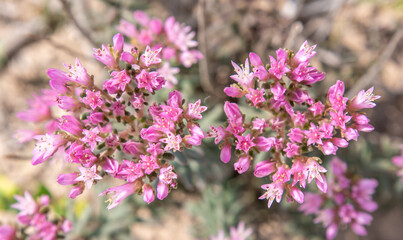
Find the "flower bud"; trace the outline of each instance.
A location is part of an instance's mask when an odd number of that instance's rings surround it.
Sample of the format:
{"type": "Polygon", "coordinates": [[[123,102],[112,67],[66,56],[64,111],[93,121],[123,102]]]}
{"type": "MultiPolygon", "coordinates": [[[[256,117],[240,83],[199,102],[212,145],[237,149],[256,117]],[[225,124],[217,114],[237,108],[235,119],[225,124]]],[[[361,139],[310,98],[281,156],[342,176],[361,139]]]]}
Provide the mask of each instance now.
{"type": "Polygon", "coordinates": [[[154,191],[151,185],[147,184],[144,184],[143,187],[143,200],[149,204],[154,201],[155,197],[154,195],[154,191]]]}
{"type": "Polygon", "coordinates": [[[242,155],[234,165],[235,170],[240,174],[244,173],[245,172],[249,169],[250,163],[248,154],[243,156],[242,155]]]}
{"type": "Polygon", "coordinates": [[[259,178],[261,178],[269,175],[275,171],[276,171],[276,163],[270,160],[266,160],[266,161],[259,162],[255,167],[254,175],[259,178]]]}
{"type": "Polygon", "coordinates": [[[159,200],[163,200],[168,195],[169,191],[169,187],[168,185],[163,183],[160,181],[157,186],[157,197],[159,200]]]}

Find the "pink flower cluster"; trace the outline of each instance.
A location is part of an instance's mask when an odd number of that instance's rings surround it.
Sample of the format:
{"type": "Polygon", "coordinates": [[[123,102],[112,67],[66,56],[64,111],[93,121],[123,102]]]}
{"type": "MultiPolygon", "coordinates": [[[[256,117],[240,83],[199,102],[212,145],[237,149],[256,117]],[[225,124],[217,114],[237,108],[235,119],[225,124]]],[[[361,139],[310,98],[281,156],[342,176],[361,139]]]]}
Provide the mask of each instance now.
{"type": "Polygon", "coordinates": [[[362,236],[368,234],[364,226],[370,225],[373,217],[368,213],[375,211],[378,206],[372,199],[372,197],[378,184],[377,180],[373,179],[360,179],[350,178],[346,171],[347,167],[346,163],[335,157],[330,163],[331,172],[333,173],[329,180],[329,188],[327,194],[319,194],[307,193],[305,201],[298,209],[306,214],[316,214],[315,223],[321,223],[327,228],[326,233],[326,238],[330,240],[336,237],[340,226],[347,225],[358,235],[362,236]]]}
{"type": "Polygon", "coordinates": [[[259,178],[270,176],[272,182],[261,186],[266,191],[259,199],[268,199],[268,208],[274,200],[280,202],[285,190],[289,201],[293,199],[301,204],[304,200],[304,195],[300,188],[306,188],[306,181],[310,182],[314,179],[317,186],[321,191],[326,192],[327,184],[324,174],[327,170],[321,166],[322,160],[318,157],[309,157],[305,155],[317,148],[326,155],[334,155],[339,148],[346,148],[351,140],[357,140],[360,131],[369,132],[373,130],[373,126],[369,124],[369,120],[360,110],[375,107],[374,101],[380,97],[372,95],[373,87],[367,91],[361,90],[357,96],[350,100],[344,96],[344,83],[339,81],[328,89],[326,102],[322,102],[311,97],[306,89],[311,85],[324,79],[325,74],[312,67],[309,62],[310,58],[316,54],[314,50],[315,46],[309,46],[305,41],[297,53],[289,50],[278,49],[276,58],[269,56],[271,62],[265,66],[260,57],[254,53],[250,53],[243,66],[239,66],[233,62],[236,74],[230,77],[237,82],[223,90],[227,95],[234,98],[245,98],[250,107],[262,113],[261,117],[251,116],[250,122],[241,111],[237,103],[225,102],[224,110],[228,120],[224,126],[212,127],[208,135],[215,138],[215,143],[220,144],[221,152],[221,160],[226,163],[231,159],[232,146],[234,146],[237,160],[234,165],[236,171],[241,174],[248,170],[253,160],[254,153],[265,152],[271,152],[271,158],[255,165],[254,175],[259,178]]]}
{"type": "Polygon", "coordinates": [[[253,231],[251,228],[246,228],[245,223],[240,221],[237,227],[230,226],[230,234],[229,238],[225,236],[224,230],[220,230],[220,231],[217,236],[212,236],[211,235],[210,240],[245,240],[249,238],[252,235],[253,231]]]}
{"type": "Polygon", "coordinates": [[[401,152],[400,156],[396,156],[392,158],[392,162],[400,169],[397,171],[397,175],[400,177],[400,181],[403,182],[403,144],[401,147],[401,152]]]}
{"type": "Polygon", "coordinates": [[[49,214],[47,214],[50,200],[46,194],[39,197],[38,201],[35,201],[31,194],[29,192],[25,192],[24,196],[15,196],[17,203],[10,206],[20,211],[17,217],[18,222],[22,225],[21,231],[9,225],[0,226],[0,239],[7,240],[21,239],[44,240],[54,240],[63,235],[71,231],[72,225],[68,220],[60,219],[51,219],[49,214]]]}
{"type": "Polygon", "coordinates": [[[161,57],[163,59],[164,63],[162,67],[158,69],[158,73],[166,79],[166,83],[168,86],[177,84],[177,80],[175,74],[179,73],[179,68],[171,67],[171,63],[179,63],[188,68],[199,61],[203,56],[198,50],[194,49],[199,44],[194,38],[196,33],[192,31],[190,26],[185,26],[177,21],[172,16],[163,21],[157,18],[150,18],[145,12],[138,10],[133,13],[134,19],[138,27],[134,24],[122,19],[117,27],[118,31],[131,39],[130,43],[125,44],[125,48],[131,49],[134,45],[140,49],[144,49],[149,45],[154,50],[162,48],[161,57]]]}
{"type": "Polygon", "coordinates": [[[93,79],[77,58],[74,65],[65,65],[67,72],[57,69],[49,69],[47,72],[50,78],[51,90],[43,90],[43,96],[37,96],[30,103],[31,108],[17,116],[26,121],[45,123],[45,130],[23,131],[19,134],[21,142],[34,138],[37,142],[33,153],[32,164],[37,165],[56,155],[64,158],[67,163],[75,166],[77,171],[60,175],[57,180],[61,185],[73,185],[69,197],[74,198],[81,194],[85,188],[89,189],[108,175],[124,181],[123,185],[108,189],[100,195],[108,194],[112,195],[108,209],[115,207],[125,198],[134,193],[143,195],[143,200],[150,204],[155,198],[154,188],[157,188],[157,198],[163,200],[171,189],[176,187],[177,176],[171,163],[170,151],[182,151],[195,145],[200,145],[204,135],[197,122],[208,107],[201,106],[201,100],[186,104],[180,92],[172,91],[164,104],[153,103],[149,96],[161,89],[166,81],[155,69],[162,61],[160,57],[161,48],[152,51],[148,45],[142,53],[133,48],[128,51],[123,50],[124,40],[122,34],[116,34],[113,38],[113,46],[103,46],[99,49],[94,49],[94,57],[108,67],[110,77],[103,82],[103,88],[97,88],[93,79]]]}

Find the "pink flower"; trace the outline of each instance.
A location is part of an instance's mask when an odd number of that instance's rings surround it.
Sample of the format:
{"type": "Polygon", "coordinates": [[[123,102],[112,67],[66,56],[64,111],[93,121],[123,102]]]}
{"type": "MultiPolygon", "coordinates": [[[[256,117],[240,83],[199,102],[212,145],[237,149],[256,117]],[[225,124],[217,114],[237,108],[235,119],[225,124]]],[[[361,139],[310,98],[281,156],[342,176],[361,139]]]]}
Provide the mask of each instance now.
{"type": "Polygon", "coordinates": [[[372,108],[376,106],[376,104],[372,102],[380,98],[380,96],[376,95],[373,94],[374,87],[372,87],[366,91],[365,90],[361,90],[348,104],[348,108],[352,111],[357,111],[366,108],[372,108]]]}
{"type": "Polygon", "coordinates": [[[147,71],[143,69],[136,77],[137,84],[139,88],[144,88],[147,90],[152,93],[157,90],[161,89],[161,87],[165,84],[165,80],[156,72],[147,72],[147,71]]]}
{"type": "Polygon", "coordinates": [[[17,203],[12,204],[11,207],[12,208],[19,210],[19,215],[32,215],[36,213],[38,209],[38,205],[31,195],[28,191],[25,191],[23,196],[16,195],[14,196],[17,201],[17,203]]]}
{"type": "Polygon", "coordinates": [[[299,155],[299,151],[300,147],[296,144],[292,143],[287,143],[287,148],[284,149],[285,153],[286,151],[286,156],[289,158],[293,158],[291,157],[295,156],[299,155]]]}
{"type": "Polygon", "coordinates": [[[119,67],[119,66],[114,57],[110,51],[109,47],[102,45],[103,46],[99,49],[93,48],[94,52],[93,55],[95,58],[96,59],[101,62],[107,66],[111,69],[118,69],[119,67]]]}
{"type": "Polygon", "coordinates": [[[323,198],[320,195],[311,193],[307,192],[309,193],[305,193],[305,200],[299,208],[300,211],[304,212],[305,215],[311,214],[318,213],[319,210],[323,202],[323,198]]]}
{"type": "Polygon", "coordinates": [[[172,87],[173,85],[177,85],[178,81],[174,74],[179,74],[180,69],[176,67],[171,67],[169,63],[170,62],[164,62],[161,67],[157,69],[158,74],[163,77],[166,81],[164,87],[172,87]]]}
{"type": "Polygon", "coordinates": [[[57,178],[57,182],[62,185],[72,185],[78,182],[78,181],[74,180],[78,177],[79,177],[79,173],[74,172],[72,173],[64,174],[60,174],[57,178]]]}
{"type": "Polygon", "coordinates": [[[263,103],[265,102],[264,93],[265,95],[264,89],[254,90],[256,89],[250,88],[249,91],[249,93],[245,95],[247,99],[249,99],[252,103],[255,107],[256,106],[261,103],[263,103]]]}
{"type": "Polygon", "coordinates": [[[246,228],[244,222],[239,222],[237,228],[233,227],[230,227],[230,235],[232,240],[245,240],[250,236],[252,235],[253,231],[251,228],[246,228]]]}
{"type": "Polygon", "coordinates": [[[17,239],[16,236],[16,230],[11,226],[6,225],[2,225],[1,227],[0,225],[0,239],[7,240],[13,240],[17,239]]]}
{"type": "Polygon", "coordinates": [[[268,152],[275,144],[276,140],[274,137],[268,137],[268,138],[261,136],[260,136],[256,138],[255,142],[257,150],[264,152],[268,152]]]}
{"type": "Polygon", "coordinates": [[[167,196],[169,192],[169,185],[165,184],[164,183],[160,181],[157,186],[157,198],[160,200],[162,200],[167,197],[167,196]]]}
{"type": "Polygon", "coordinates": [[[276,183],[266,184],[261,186],[262,190],[263,189],[267,191],[258,199],[268,199],[268,208],[270,208],[274,200],[276,200],[278,204],[280,202],[283,194],[284,188],[283,183],[278,182],[274,182],[276,183]]]}
{"type": "Polygon", "coordinates": [[[101,176],[97,174],[97,167],[98,166],[94,165],[90,168],[86,168],[79,166],[78,167],[80,172],[80,176],[79,176],[73,181],[83,181],[88,189],[90,189],[95,181],[97,180],[101,180],[102,178],[101,176]]]}
{"type": "Polygon", "coordinates": [[[122,35],[123,34],[118,33],[113,36],[113,49],[115,53],[121,53],[123,51],[124,39],[122,35]]]}
{"type": "Polygon", "coordinates": [[[304,132],[308,140],[307,143],[307,145],[315,144],[322,145],[323,132],[316,126],[315,125],[315,124],[311,122],[311,126],[308,131],[306,129],[304,132]]]}
{"type": "Polygon", "coordinates": [[[323,114],[324,110],[324,105],[319,101],[312,104],[312,106],[308,108],[310,112],[311,112],[314,117],[319,115],[323,114]]]}
{"type": "Polygon", "coordinates": [[[160,170],[159,177],[160,182],[161,182],[167,185],[175,185],[175,179],[177,179],[177,175],[174,171],[173,167],[170,165],[166,167],[162,167],[160,170]]]}
{"type": "Polygon", "coordinates": [[[346,108],[347,98],[343,97],[344,91],[344,82],[338,80],[335,85],[331,86],[328,91],[328,99],[331,104],[331,105],[335,111],[339,111],[341,112],[345,110],[346,108]]]}
{"type": "Polygon", "coordinates": [[[161,52],[162,48],[160,48],[156,50],[150,50],[152,49],[148,46],[147,46],[144,53],[141,55],[140,59],[140,63],[146,67],[151,67],[149,66],[161,63],[161,59],[157,55],[161,52]]]}
{"type": "Polygon", "coordinates": [[[316,46],[317,45],[309,46],[307,41],[305,41],[301,46],[299,50],[292,59],[291,61],[294,66],[299,65],[299,64],[308,62],[316,53],[314,50],[316,46]]]}
{"type": "Polygon", "coordinates": [[[112,78],[104,82],[104,89],[107,89],[109,93],[114,93],[114,91],[110,92],[109,89],[109,88],[116,89],[114,88],[119,89],[122,91],[124,91],[127,84],[129,84],[131,80],[131,77],[128,75],[126,70],[121,70],[123,71],[113,71],[111,74],[112,78]]]}
{"type": "Polygon", "coordinates": [[[21,119],[22,120],[30,122],[41,122],[47,120],[51,118],[51,113],[49,105],[46,100],[42,97],[36,95],[35,94],[33,99],[28,101],[28,103],[30,107],[28,110],[20,112],[17,113],[17,117],[21,119]]]}
{"type": "Polygon", "coordinates": [[[288,170],[288,166],[281,165],[283,166],[278,167],[276,172],[273,176],[273,182],[285,183],[289,181],[290,180],[291,172],[289,168],[288,170]]]}
{"type": "Polygon", "coordinates": [[[97,144],[97,142],[102,142],[103,140],[103,138],[99,136],[100,131],[99,131],[98,127],[96,127],[89,130],[85,129],[83,129],[82,134],[83,132],[84,136],[81,140],[85,143],[88,143],[92,151],[94,150],[97,144]]]}
{"type": "Polygon", "coordinates": [[[188,104],[188,108],[186,112],[185,117],[186,117],[190,120],[195,119],[202,119],[202,117],[201,113],[207,110],[207,107],[199,105],[201,104],[201,100],[200,99],[194,103],[195,104],[191,103],[188,104]]]}
{"type": "Polygon", "coordinates": [[[135,182],[137,179],[142,177],[143,176],[144,176],[142,164],[140,163],[135,163],[131,161],[127,160],[123,160],[123,162],[120,167],[119,175],[121,175],[129,182],[135,182]]]}
{"type": "Polygon", "coordinates": [[[237,84],[233,84],[229,87],[224,88],[224,92],[230,97],[236,98],[240,98],[244,96],[245,94],[245,92],[241,89],[240,88],[237,84]]]}
{"type": "Polygon", "coordinates": [[[203,57],[202,53],[197,50],[192,50],[188,51],[185,51],[181,53],[179,58],[181,63],[186,67],[188,68],[192,66],[192,65],[197,63],[198,61],[199,60],[203,58],[203,57]]]}
{"type": "Polygon", "coordinates": [[[167,132],[167,137],[165,138],[160,139],[159,141],[165,143],[166,145],[164,149],[164,151],[167,151],[171,149],[176,149],[174,150],[180,151],[181,148],[182,138],[180,135],[175,135],[171,132],[167,132]]]}
{"type": "Polygon", "coordinates": [[[245,64],[242,68],[240,67],[235,63],[231,61],[236,73],[236,75],[232,75],[229,77],[236,81],[243,86],[248,88],[252,88],[254,87],[253,74],[254,76],[253,72],[250,72],[248,59],[246,59],[245,64]]]}
{"type": "Polygon", "coordinates": [[[182,51],[185,51],[198,45],[197,41],[193,40],[194,36],[195,36],[195,32],[191,31],[191,30],[190,26],[186,26],[184,27],[178,22],[176,22],[174,17],[171,17],[167,18],[164,24],[164,29],[168,39],[170,42],[174,43],[177,48],[182,51]]]}
{"type": "Polygon", "coordinates": [[[33,138],[37,140],[37,141],[36,145],[33,151],[33,157],[31,161],[32,164],[35,165],[39,164],[45,161],[51,157],[58,149],[59,147],[65,143],[65,141],[61,135],[57,135],[49,134],[46,133],[45,135],[38,135],[33,138]]]}
{"type": "Polygon", "coordinates": [[[237,136],[237,142],[236,149],[241,150],[242,150],[246,153],[248,153],[250,149],[256,145],[253,141],[254,139],[254,137],[251,138],[249,133],[245,136],[237,136]]]}
{"type": "Polygon", "coordinates": [[[136,38],[137,34],[138,34],[137,31],[136,27],[131,23],[128,22],[128,21],[121,19],[119,23],[120,24],[116,26],[117,31],[131,38],[136,38]]]}
{"type": "Polygon", "coordinates": [[[93,110],[98,107],[102,107],[104,103],[104,102],[99,91],[91,91],[87,89],[85,92],[86,96],[83,98],[81,98],[81,101],[85,104],[91,107],[92,111],[93,110]]]}
{"type": "Polygon", "coordinates": [[[291,128],[289,131],[288,135],[287,135],[289,138],[291,142],[296,143],[302,143],[303,139],[304,139],[304,135],[301,129],[297,128],[291,128]]]}
{"type": "Polygon", "coordinates": [[[60,118],[57,119],[59,123],[59,128],[69,133],[77,136],[81,136],[82,130],[82,126],[80,121],[73,116],[69,115],[65,115],[60,118]]]}
{"type": "Polygon", "coordinates": [[[158,165],[157,160],[154,156],[144,155],[140,155],[141,161],[141,165],[143,169],[146,174],[150,174],[155,171],[153,170],[159,169],[160,166],[158,165]]]}
{"type": "Polygon", "coordinates": [[[270,74],[274,76],[278,79],[281,79],[282,75],[283,75],[291,70],[290,69],[286,67],[286,63],[288,55],[284,49],[279,49],[276,51],[277,55],[277,60],[271,56],[269,56],[271,65],[270,69],[268,70],[270,74]]]}
{"type": "Polygon", "coordinates": [[[78,58],[75,59],[75,63],[74,65],[70,65],[64,64],[64,65],[68,70],[69,72],[67,76],[68,77],[70,81],[78,83],[83,85],[87,87],[89,87],[93,85],[93,81],[89,76],[86,69],[84,68],[78,58]]]}
{"type": "Polygon", "coordinates": [[[107,201],[109,202],[107,209],[109,210],[115,207],[123,200],[130,195],[134,193],[139,191],[141,187],[141,183],[139,181],[127,183],[123,185],[110,188],[98,195],[102,196],[106,194],[112,194],[111,198],[107,201]]]}

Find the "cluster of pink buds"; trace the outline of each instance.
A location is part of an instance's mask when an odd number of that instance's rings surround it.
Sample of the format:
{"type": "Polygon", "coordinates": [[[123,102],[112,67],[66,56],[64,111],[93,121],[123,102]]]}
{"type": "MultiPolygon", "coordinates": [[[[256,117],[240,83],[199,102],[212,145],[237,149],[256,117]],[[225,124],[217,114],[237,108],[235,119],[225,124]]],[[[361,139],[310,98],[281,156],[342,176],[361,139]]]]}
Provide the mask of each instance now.
{"type": "Polygon", "coordinates": [[[245,223],[240,221],[237,227],[231,226],[230,229],[230,236],[228,237],[225,236],[224,230],[220,230],[220,231],[217,236],[212,236],[211,235],[210,240],[246,240],[252,235],[253,231],[251,228],[246,228],[245,223]]]}
{"type": "Polygon", "coordinates": [[[372,216],[367,212],[372,212],[376,210],[378,206],[372,199],[372,197],[378,184],[377,180],[373,179],[358,179],[349,177],[346,171],[347,167],[346,163],[335,157],[330,163],[330,167],[333,174],[329,180],[329,188],[327,194],[319,194],[307,193],[305,202],[298,208],[306,214],[314,214],[317,216],[314,221],[317,223],[321,222],[326,229],[326,238],[330,240],[336,237],[340,226],[347,225],[358,235],[362,236],[368,234],[364,226],[370,224],[372,220],[372,216]]]}
{"type": "Polygon", "coordinates": [[[72,225],[68,220],[60,219],[51,219],[48,213],[49,209],[49,198],[46,194],[39,197],[38,201],[35,201],[29,192],[25,192],[24,196],[15,196],[17,203],[10,206],[20,211],[17,216],[18,223],[22,225],[22,228],[18,228],[8,225],[0,226],[0,239],[7,240],[25,239],[50,240],[54,240],[63,235],[71,231],[72,225]]]}
{"type": "Polygon", "coordinates": [[[125,48],[133,48],[133,45],[137,47],[141,50],[146,48],[146,46],[151,46],[152,51],[161,48],[162,48],[161,57],[164,62],[162,66],[158,69],[158,73],[166,79],[167,86],[176,85],[177,81],[175,74],[179,73],[179,68],[171,67],[171,63],[179,63],[188,68],[199,61],[203,57],[201,53],[194,48],[199,44],[194,38],[196,33],[192,31],[190,26],[185,26],[177,21],[172,16],[166,19],[165,22],[157,18],[150,18],[147,14],[139,10],[132,13],[137,26],[127,21],[122,19],[117,27],[118,31],[131,39],[131,44],[126,44],[125,48]]]}
{"type": "Polygon", "coordinates": [[[147,46],[142,53],[133,48],[129,51],[123,51],[124,40],[122,34],[116,34],[113,38],[113,46],[102,45],[102,49],[94,49],[94,57],[105,65],[109,69],[110,78],[105,80],[101,89],[94,84],[94,76],[89,75],[77,58],[74,65],[65,65],[67,72],[57,69],[49,69],[47,72],[50,78],[51,90],[44,90],[42,96],[37,96],[30,103],[30,109],[17,115],[22,119],[28,121],[45,123],[45,130],[21,131],[16,136],[25,136],[20,141],[25,141],[33,138],[37,140],[36,146],[33,152],[32,165],[40,164],[53,156],[59,156],[75,167],[77,171],[60,175],[57,180],[61,185],[73,185],[69,197],[74,198],[108,175],[124,181],[123,185],[108,189],[100,195],[108,194],[112,195],[108,209],[115,207],[125,198],[134,193],[142,195],[147,204],[154,200],[156,187],[157,199],[164,199],[172,188],[176,188],[177,175],[171,163],[172,157],[171,151],[182,151],[195,145],[200,145],[204,135],[197,122],[208,107],[201,106],[201,100],[186,104],[180,92],[174,91],[170,93],[167,101],[162,104],[152,103],[150,96],[162,88],[167,80],[154,70],[161,61],[160,54],[161,48],[154,50],[147,46]]]}
{"type": "Polygon", "coordinates": [[[400,156],[396,156],[392,158],[392,162],[400,169],[397,171],[397,175],[400,177],[400,181],[403,182],[403,144],[401,147],[401,152],[400,156]]]}
{"type": "Polygon", "coordinates": [[[367,108],[373,108],[376,104],[372,102],[380,97],[372,95],[373,87],[367,91],[361,90],[357,96],[350,100],[344,96],[344,83],[339,81],[329,89],[326,103],[311,98],[306,88],[311,85],[324,79],[325,74],[312,67],[309,62],[310,58],[316,54],[314,50],[315,46],[310,47],[305,41],[297,53],[288,50],[280,49],[276,50],[277,58],[270,56],[270,64],[264,65],[258,54],[250,53],[249,57],[253,70],[251,71],[248,58],[243,66],[232,63],[235,69],[236,74],[230,77],[237,82],[223,90],[227,95],[234,98],[245,98],[250,107],[256,109],[254,112],[260,112],[261,116],[248,116],[249,122],[236,103],[226,102],[224,106],[224,110],[228,120],[224,126],[212,127],[208,135],[215,138],[215,143],[220,144],[221,152],[221,160],[226,163],[231,159],[232,146],[235,146],[235,153],[237,160],[234,165],[235,169],[241,174],[249,169],[255,153],[264,152],[271,152],[271,157],[267,160],[256,164],[254,174],[258,178],[270,176],[272,182],[261,186],[266,191],[260,199],[268,199],[268,208],[274,200],[280,202],[284,192],[287,191],[287,199],[296,201],[300,203],[304,202],[304,194],[296,184],[303,188],[314,179],[318,188],[325,193],[328,186],[324,174],[327,170],[321,165],[322,161],[319,157],[308,157],[307,153],[314,153],[314,149],[318,149],[326,155],[335,155],[338,149],[347,147],[350,140],[357,140],[360,131],[369,132],[373,130],[373,126],[369,124],[369,120],[360,110],[367,108]]]}

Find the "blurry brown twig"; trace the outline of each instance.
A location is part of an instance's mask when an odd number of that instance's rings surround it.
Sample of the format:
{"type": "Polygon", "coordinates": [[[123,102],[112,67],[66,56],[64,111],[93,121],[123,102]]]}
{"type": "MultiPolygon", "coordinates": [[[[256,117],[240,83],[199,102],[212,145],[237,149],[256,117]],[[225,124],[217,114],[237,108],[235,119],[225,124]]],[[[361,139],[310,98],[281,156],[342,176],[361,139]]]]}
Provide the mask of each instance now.
{"type": "Polygon", "coordinates": [[[392,37],[388,44],[378,59],[369,69],[364,75],[360,77],[351,89],[347,92],[346,97],[351,98],[355,95],[362,89],[368,87],[368,85],[370,85],[372,81],[374,81],[376,77],[385,64],[391,57],[395,50],[397,46],[397,45],[402,38],[403,36],[403,29],[399,29],[392,37]]]}
{"type": "Polygon", "coordinates": [[[78,23],[73,14],[69,5],[66,0],[60,0],[61,4],[62,3],[64,11],[65,11],[68,17],[73,23],[75,26],[80,32],[92,45],[96,46],[98,45],[97,43],[85,29],[79,24],[78,23]]]}
{"type": "Polygon", "coordinates": [[[48,43],[57,49],[59,49],[74,57],[79,57],[80,59],[95,60],[90,56],[85,55],[80,52],[70,48],[66,46],[56,42],[50,38],[49,37],[45,37],[42,39],[48,42],[48,43]]]}
{"type": "Polygon", "coordinates": [[[203,59],[202,60],[201,58],[199,71],[201,86],[206,94],[207,93],[216,95],[215,91],[210,81],[209,72],[208,62],[207,49],[206,33],[205,18],[205,0],[200,0],[197,7],[197,12],[198,32],[198,36],[199,48],[203,55],[203,59]]]}

